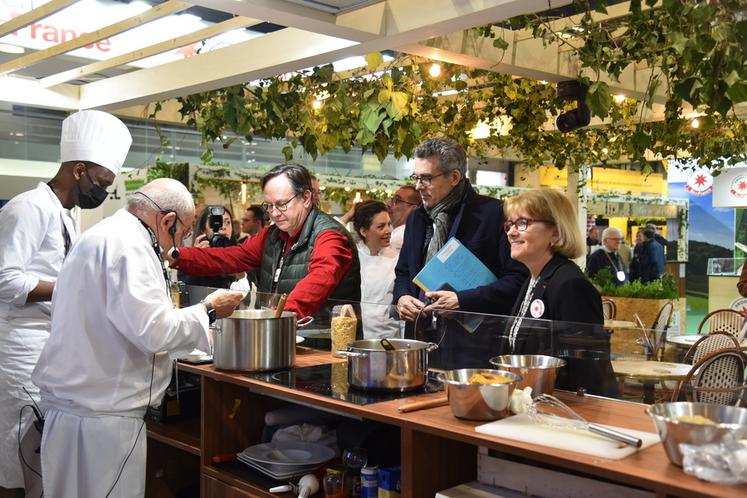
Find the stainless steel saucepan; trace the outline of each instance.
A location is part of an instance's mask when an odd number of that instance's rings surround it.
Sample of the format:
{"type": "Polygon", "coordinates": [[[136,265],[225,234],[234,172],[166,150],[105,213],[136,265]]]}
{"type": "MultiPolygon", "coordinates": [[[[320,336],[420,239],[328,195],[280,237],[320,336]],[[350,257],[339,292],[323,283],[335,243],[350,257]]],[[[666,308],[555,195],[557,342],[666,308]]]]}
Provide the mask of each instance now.
{"type": "Polygon", "coordinates": [[[244,371],[269,371],[287,369],[294,366],[296,349],[296,328],[306,326],[314,320],[311,316],[299,321],[296,320],[296,313],[287,311],[282,312],[281,316],[276,318],[274,310],[264,310],[247,309],[235,311],[230,317],[219,320],[215,325],[213,360],[214,365],[217,369],[244,371]]]}
{"type": "Polygon", "coordinates": [[[348,379],[351,386],[366,390],[407,391],[422,387],[427,380],[428,362],[428,353],[438,348],[436,344],[414,340],[396,339],[389,339],[386,349],[379,339],[356,340],[348,344],[347,350],[335,352],[341,356],[346,356],[348,360],[348,379]]]}

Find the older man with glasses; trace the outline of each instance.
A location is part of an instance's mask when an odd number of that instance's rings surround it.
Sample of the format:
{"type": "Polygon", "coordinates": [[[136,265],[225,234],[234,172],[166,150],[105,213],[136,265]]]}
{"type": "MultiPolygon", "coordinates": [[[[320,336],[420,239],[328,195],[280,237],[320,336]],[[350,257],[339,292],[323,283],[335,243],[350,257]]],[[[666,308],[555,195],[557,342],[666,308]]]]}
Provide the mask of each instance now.
{"type": "Polygon", "coordinates": [[[274,223],[240,245],[224,248],[182,248],[173,266],[193,275],[205,276],[235,273],[259,269],[258,291],[274,295],[289,294],[285,308],[298,314],[299,318],[315,315],[322,309],[328,299],[360,301],[360,274],[356,248],[349,233],[330,216],[322,212],[314,202],[310,174],[302,165],[283,163],[263,175],[260,181],[264,198],[262,207],[274,223]]]}
{"type": "Polygon", "coordinates": [[[391,236],[391,247],[400,252],[402,247],[406,222],[411,213],[419,206],[422,200],[420,194],[413,185],[405,185],[400,187],[388,201],[387,204],[393,228],[391,236]]]}
{"type": "MultiPolygon", "coordinates": [[[[526,268],[510,259],[509,243],[503,228],[504,217],[502,201],[479,195],[471,186],[466,176],[466,154],[457,141],[444,137],[426,141],[418,146],[415,152],[414,174],[410,177],[422,199],[422,205],[416,208],[407,221],[407,229],[395,272],[394,301],[401,318],[413,322],[421,315],[437,309],[496,314],[509,314],[527,274],[526,268]],[[495,283],[457,292],[449,290],[437,290],[424,294],[413,282],[413,278],[451,237],[455,237],[492,271],[498,279],[495,283]]],[[[441,347],[430,354],[429,360],[438,368],[452,368],[485,364],[495,343],[493,331],[472,334],[453,320],[443,317],[438,318],[436,330],[414,331],[410,325],[406,332],[431,341],[441,343],[441,347]]],[[[419,323],[432,322],[420,319],[419,323]]]]}
{"type": "Polygon", "coordinates": [[[623,284],[627,280],[627,276],[623,262],[618,252],[623,239],[623,235],[620,229],[613,227],[607,227],[602,234],[602,239],[603,247],[591,254],[588,258],[586,270],[588,276],[593,277],[602,269],[607,268],[611,274],[613,283],[618,286],[623,284]]]}

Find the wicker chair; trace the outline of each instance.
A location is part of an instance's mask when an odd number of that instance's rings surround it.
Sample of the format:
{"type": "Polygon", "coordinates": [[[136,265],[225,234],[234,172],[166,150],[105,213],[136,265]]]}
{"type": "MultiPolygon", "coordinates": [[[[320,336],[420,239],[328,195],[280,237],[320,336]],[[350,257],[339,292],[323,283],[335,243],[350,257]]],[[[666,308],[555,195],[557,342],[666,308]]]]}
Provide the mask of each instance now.
{"type": "Polygon", "coordinates": [[[707,314],[698,326],[698,334],[703,334],[717,331],[730,333],[739,339],[742,323],[744,319],[741,313],[733,309],[717,309],[707,314]],[[707,330],[704,329],[707,323],[707,330]]]}
{"type": "Polygon", "coordinates": [[[605,320],[614,320],[616,316],[616,305],[614,301],[610,299],[602,299],[602,305],[603,315],[605,320]]]}
{"type": "Polygon", "coordinates": [[[687,401],[724,405],[738,406],[743,402],[747,388],[745,381],[745,368],[747,368],[747,356],[739,350],[727,349],[725,350],[715,351],[703,357],[699,362],[695,363],[685,379],[678,384],[672,395],[672,401],[677,401],[683,392],[687,401]]]}
{"type": "Polygon", "coordinates": [[[740,349],[740,343],[734,336],[727,332],[714,332],[710,334],[700,337],[688,350],[683,359],[683,363],[690,363],[694,364],[699,362],[702,358],[716,351],[728,349],[740,349]]]}
{"type": "Polygon", "coordinates": [[[654,350],[654,357],[659,361],[661,361],[665,350],[667,333],[670,324],[674,309],[673,303],[671,301],[664,304],[657,315],[652,330],[653,334],[652,341],[655,345],[654,350]]]}

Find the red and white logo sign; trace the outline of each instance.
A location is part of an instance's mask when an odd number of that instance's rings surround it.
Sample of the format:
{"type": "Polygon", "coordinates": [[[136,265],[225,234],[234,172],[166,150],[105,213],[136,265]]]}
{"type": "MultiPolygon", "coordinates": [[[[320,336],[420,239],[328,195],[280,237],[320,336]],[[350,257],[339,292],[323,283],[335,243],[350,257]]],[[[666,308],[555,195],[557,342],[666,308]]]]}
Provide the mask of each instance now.
{"type": "Polygon", "coordinates": [[[712,192],[713,186],[713,178],[708,169],[702,168],[692,172],[689,176],[685,188],[686,190],[693,195],[698,196],[704,196],[712,192]]]}
{"type": "Polygon", "coordinates": [[[730,186],[730,194],[735,197],[739,198],[743,198],[747,197],[747,175],[740,175],[733,179],[730,186]]]}
{"type": "Polygon", "coordinates": [[[535,299],[530,306],[530,313],[533,318],[541,318],[544,313],[545,309],[545,305],[543,301],[539,299],[535,299]]]}

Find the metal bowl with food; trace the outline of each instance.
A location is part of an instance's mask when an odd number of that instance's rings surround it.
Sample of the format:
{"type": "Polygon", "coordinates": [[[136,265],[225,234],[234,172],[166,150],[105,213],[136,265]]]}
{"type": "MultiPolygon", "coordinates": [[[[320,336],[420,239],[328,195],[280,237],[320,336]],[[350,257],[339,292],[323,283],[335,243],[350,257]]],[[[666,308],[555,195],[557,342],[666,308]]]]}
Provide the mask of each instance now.
{"type": "Polygon", "coordinates": [[[687,402],[672,402],[670,403],[660,403],[646,408],[646,412],[650,415],[653,420],[669,460],[677,466],[682,466],[682,454],[679,448],[680,443],[699,445],[718,442],[726,434],[730,433],[739,439],[747,438],[747,408],[724,406],[712,404],[687,402]]]}
{"type": "Polygon", "coordinates": [[[521,376],[504,370],[479,369],[458,369],[444,372],[439,374],[439,380],[445,384],[450,407],[455,417],[471,420],[495,420],[507,414],[512,393],[517,383],[522,380],[521,376]]]}
{"type": "Polygon", "coordinates": [[[489,361],[495,368],[505,370],[521,376],[523,380],[517,384],[517,388],[522,389],[528,387],[532,387],[532,397],[534,398],[541,394],[552,394],[554,390],[558,369],[566,365],[566,361],[552,356],[540,355],[521,354],[519,355],[505,355],[493,357],[489,361]]]}

